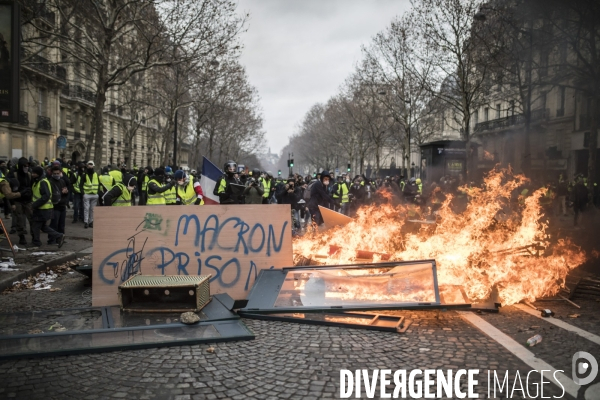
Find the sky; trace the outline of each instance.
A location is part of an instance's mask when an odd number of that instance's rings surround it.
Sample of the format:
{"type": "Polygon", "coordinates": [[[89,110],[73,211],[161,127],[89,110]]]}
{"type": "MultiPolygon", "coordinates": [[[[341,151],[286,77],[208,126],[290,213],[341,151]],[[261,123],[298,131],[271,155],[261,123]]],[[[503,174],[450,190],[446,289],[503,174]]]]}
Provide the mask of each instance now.
{"type": "Polygon", "coordinates": [[[409,0],[238,0],[238,13],[250,13],[248,29],[241,37],[244,48],[240,61],[245,67],[251,84],[257,88],[263,113],[263,128],[266,132],[267,144],[273,153],[279,153],[311,107],[316,103],[323,103],[336,94],[346,78],[352,73],[356,64],[361,58],[361,45],[367,45],[375,34],[385,29],[396,15],[400,15],[410,8],[409,0]]]}

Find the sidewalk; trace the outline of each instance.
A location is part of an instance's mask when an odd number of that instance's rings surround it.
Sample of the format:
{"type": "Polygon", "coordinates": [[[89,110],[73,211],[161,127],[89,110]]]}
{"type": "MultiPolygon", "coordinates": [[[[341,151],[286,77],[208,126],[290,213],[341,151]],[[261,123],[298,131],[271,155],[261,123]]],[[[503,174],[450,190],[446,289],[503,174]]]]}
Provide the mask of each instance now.
{"type": "MultiPolygon", "coordinates": [[[[10,268],[16,270],[12,271],[4,271],[0,268],[0,292],[13,285],[13,282],[20,280],[44,270],[48,267],[58,265],[79,258],[86,256],[91,256],[93,229],[84,229],[82,222],[72,224],[73,210],[67,210],[66,227],[65,225],[66,238],[62,247],[58,249],[57,245],[44,245],[36,248],[31,245],[31,234],[26,236],[29,245],[20,246],[17,244],[19,239],[17,234],[10,235],[11,241],[19,247],[19,249],[14,260],[16,266],[10,268]]],[[[11,252],[3,252],[2,257],[2,262],[12,257],[11,252]]],[[[10,230],[12,223],[12,219],[3,219],[7,229],[10,230]]],[[[46,235],[42,232],[41,237],[42,242],[45,243],[47,239],[46,235]]],[[[91,258],[89,258],[85,263],[91,263],[91,258]]]]}

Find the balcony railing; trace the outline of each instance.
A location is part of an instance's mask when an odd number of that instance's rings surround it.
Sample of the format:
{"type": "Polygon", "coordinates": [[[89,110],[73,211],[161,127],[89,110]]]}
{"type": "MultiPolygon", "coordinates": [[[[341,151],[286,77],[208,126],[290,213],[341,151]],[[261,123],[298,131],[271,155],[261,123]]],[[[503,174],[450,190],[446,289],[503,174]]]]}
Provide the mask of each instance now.
{"type": "Polygon", "coordinates": [[[95,103],[96,97],[95,93],[78,85],[72,85],[64,85],[62,89],[62,94],[67,97],[83,100],[89,103],[95,103]]]}
{"type": "Polygon", "coordinates": [[[80,131],[74,131],[74,138],[75,140],[79,140],[81,139],[81,135],[80,131]]]}
{"type": "Polygon", "coordinates": [[[35,70],[58,79],[62,81],[66,81],[66,69],[37,54],[33,55],[27,50],[21,47],[21,56],[23,60],[22,62],[22,66],[31,68],[35,70]]]}
{"type": "Polygon", "coordinates": [[[25,126],[29,126],[29,124],[28,113],[24,111],[20,111],[19,120],[19,124],[25,126]]]}
{"type": "MultiPolygon", "coordinates": [[[[476,124],[475,127],[475,132],[479,132],[491,130],[502,129],[509,128],[507,127],[525,123],[525,117],[522,113],[517,115],[514,115],[503,118],[496,119],[476,124]]],[[[546,118],[548,114],[547,109],[538,109],[531,111],[531,117],[530,122],[542,120],[546,118]]]]}
{"type": "Polygon", "coordinates": [[[42,116],[38,116],[38,121],[37,127],[38,129],[47,130],[51,130],[51,119],[48,117],[42,116]]]}

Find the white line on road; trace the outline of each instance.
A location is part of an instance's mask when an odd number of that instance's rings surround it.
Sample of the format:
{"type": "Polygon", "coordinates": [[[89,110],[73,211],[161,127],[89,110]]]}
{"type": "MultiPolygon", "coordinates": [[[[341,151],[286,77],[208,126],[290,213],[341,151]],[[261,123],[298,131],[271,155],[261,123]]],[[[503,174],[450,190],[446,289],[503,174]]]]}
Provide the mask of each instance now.
{"type": "Polygon", "coordinates": [[[532,315],[544,320],[548,322],[564,329],[575,333],[582,337],[600,345],[600,336],[596,335],[577,327],[567,323],[561,320],[550,317],[542,317],[540,311],[533,310],[533,309],[525,305],[521,304],[515,304],[514,306],[519,309],[532,315]]]}
{"type": "Polygon", "coordinates": [[[566,393],[576,398],[580,387],[571,379],[561,372],[555,373],[556,369],[544,361],[538,358],[530,351],[513,339],[483,319],[469,311],[456,311],[462,318],[469,322],[484,333],[500,344],[520,359],[535,370],[548,370],[552,372],[547,378],[558,386],[562,385],[566,393]]]}

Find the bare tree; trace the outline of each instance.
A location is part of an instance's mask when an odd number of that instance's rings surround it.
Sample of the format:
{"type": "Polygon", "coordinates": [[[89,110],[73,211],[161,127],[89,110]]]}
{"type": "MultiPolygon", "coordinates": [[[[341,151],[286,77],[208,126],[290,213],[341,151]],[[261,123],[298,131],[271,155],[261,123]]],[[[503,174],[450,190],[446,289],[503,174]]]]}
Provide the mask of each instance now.
{"type": "Polygon", "coordinates": [[[427,79],[422,80],[428,84],[430,93],[444,102],[451,110],[458,120],[462,136],[467,143],[467,173],[471,173],[473,168],[471,153],[471,120],[473,112],[483,102],[486,92],[487,76],[491,62],[489,55],[484,52],[473,34],[473,18],[480,8],[481,0],[412,0],[413,8],[410,17],[415,23],[420,36],[420,44],[415,53],[421,57],[424,64],[431,64],[433,68],[427,79]]]}
{"type": "Polygon", "coordinates": [[[60,28],[52,29],[43,24],[33,23],[41,35],[53,37],[52,43],[43,45],[58,48],[68,62],[84,67],[86,79],[92,82],[95,94],[93,135],[89,139],[88,147],[94,146],[94,161],[100,165],[104,140],[103,114],[108,90],[128,83],[134,75],[162,66],[172,66],[209,56],[223,54],[245,24],[235,13],[235,4],[228,0],[100,0],[53,0],[53,5],[59,14],[60,28]]]}
{"type": "Polygon", "coordinates": [[[432,51],[427,47],[418,48],[418,32],[414,22],[408,14],[394,20],[386,29],[375,36],[370,46],[363,48],[366,63],[372,71],[373,78],[365,77],[367,81],[374,79],[381,82],[377,98],[390,113],[399,126],[395,138],[403,151],[402,168],[408,167],[412,141],[416,144],[422,144],[433,136],[434,132],[432,120],[437,111],[432,100],[432,96],[428,88],[430,77],[434,70],[432,56],[425,54],[416,55],[417,49],[422,52],[432,51]]]}

